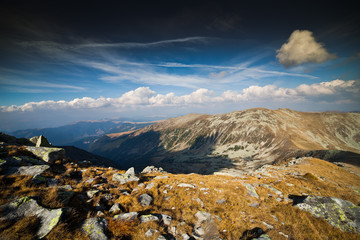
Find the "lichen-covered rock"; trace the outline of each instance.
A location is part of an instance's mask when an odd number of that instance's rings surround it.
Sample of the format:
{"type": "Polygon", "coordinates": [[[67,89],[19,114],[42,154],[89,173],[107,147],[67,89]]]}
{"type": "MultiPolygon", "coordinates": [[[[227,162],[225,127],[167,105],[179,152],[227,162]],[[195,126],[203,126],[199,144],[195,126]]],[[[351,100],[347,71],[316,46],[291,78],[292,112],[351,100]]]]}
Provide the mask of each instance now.
{"type": "Polygon", "coordinates": [[[134,181],[139,181],[139,178],[135,176],[134,168],[132,167],[127,170],[125,174],[122,174],[114,173],[112,178],[114,182],[115,181],[120,182],[118,183],[123,184],[134,181]]]}
{"type": "Polygon", "coordinates": [[[94,218],[90,218],[85,220],[81,227],[84,233],[92,240],[107,240],[108,238],[104,233],[107,226],[107,223],[105,219],[96,217],[94,218]]]}
{"type": "Polygon", "coordinates": [[[12,167],[6,170],[6,173],[9,174],[15,174],[31,176],[39,175],[44,172],[50,168],[48,165],[35,165],[33,166],[26,166],[16,167],[12,167]]]}
{"type": "Polygon", "coordinates": [[[347,232],[360,232],[360,207],[348,201],[341,199],[333,197],[309,196],[292,196],[294,202],[294,206],[302,210],[309,212],[316,217],[323,218],[331,225],[340,229],[347,232]]]}
{"type": "Polygon", "coordinates": [[[251,184],[243,183],[243,184],[247,190],[249,196],[254,197],[258,199],[259,199],[259,195],[257,193],[255,189],[251,184]]]}
{"type": "Polygon", "coordinates": [[[42,135],[38,136],[36,136],[29,139],[32,143],[36,144],[36,147],[51,147],[52,145],[48,142],[47,138],[42,135]]]}
{"type": "Polygon", "coordinates": [[[143,223],[151,221],[159,221],[159,217],[152,214],[147,214],[149,215],[144,215],[140,216],[140,222],[143,223]]]}
{"type": "Polygon", "coordinates": [[[31,152],[38,157],[45,161],[45,162],[52,163],[56,162],[58,160],[63,160],[61,159],[65,158],[65,151],[63,148],[45,147],[39,147],[25,146],[27,150],[31,152]]]}
{"type": "Polygon", "coordinates": [[[38,239],[46,236],[58,223],[63,212],[62,208],[56,209],[47,209],[40,206],[37,203],[34,199],[27,197],[22,198],[18,199],[4,205],[0,206],[0,211],[3,213],[0,219],[7,221],[17,220],[25,217],[36,216],[40,219],[40,225],[36,235],[38,239]]]}
{"type": "Polygon", "coordinates": [[[138,199],[138,203],[139,202],[141,206],[148,206],[152,204],[153,200],[153,199],[150,195],[146,194],[141,194],[138,199]]]}

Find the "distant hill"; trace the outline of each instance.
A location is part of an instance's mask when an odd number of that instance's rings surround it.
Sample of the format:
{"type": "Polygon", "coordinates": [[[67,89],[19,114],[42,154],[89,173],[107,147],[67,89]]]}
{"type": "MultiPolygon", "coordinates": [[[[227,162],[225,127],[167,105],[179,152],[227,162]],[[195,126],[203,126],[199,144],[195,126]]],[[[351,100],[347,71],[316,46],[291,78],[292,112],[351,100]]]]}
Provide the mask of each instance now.
{"type": "MultiPolygon", "coordinates": [[[[140,129],[118,134],[108,134],[101,137],[89,145],[89,151],[113,160],[124,167],[133,166],[142,167],[148,165],[155,165],[163,167],[168,171],[177,172],[188,172],[213,173],[218,171],[229,172],[236,170],[241,171],[250,168],[257,168],[265,164],[280,162],[287,158],[319,154],[317,150],[335,150],[351,152],[359,157],[360,151],[360,113],[310,113],[293,111],[288,109],[273,110],[265,109],[250,109],[248,110],[216,115],[191,114],[181,117],[169,119],[140,129]]],[[[331,156],[332,152],[320,154],[331,156]]],[[[346,156],[345,153],[338,156],[346,156]]]]}
{"type": "Polygon", "coordinates": [[[121,121],[106,120],[102,121],[82,121],[67,125],[53,128],[31,129],[15,131],[9,134],[19,138],[30,138],[34,136],[44,135],[54,145],[75,145],[86,150],[86,143],[81,139],[88,138],[97,137],[107,133],[119,132],[133,130],[141,128],[153,123],[154,122],[133,122],[121,121]]]}

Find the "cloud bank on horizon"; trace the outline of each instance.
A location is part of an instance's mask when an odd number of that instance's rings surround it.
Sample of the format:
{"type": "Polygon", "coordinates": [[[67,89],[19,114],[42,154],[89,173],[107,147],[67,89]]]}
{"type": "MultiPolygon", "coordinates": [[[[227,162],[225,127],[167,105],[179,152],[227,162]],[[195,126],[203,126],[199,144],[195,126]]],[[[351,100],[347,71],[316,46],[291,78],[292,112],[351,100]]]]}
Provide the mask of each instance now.
{"type": "MultiPolygon", "coordinates": [[[[0,18],[6,24],[0,25],[4,38],[0,40],[0,130],[12,131],[18,129],[62,125],[72,121],[120,117],[174,117],[192,112],[207,113],[221,113],[255,107],[265,107],[275,109],[284,107],[302,111],[359,111],[360,95],[359,50],[356,43],[360,36],[353,19],[345,24],[329,14],[320,16],[330,24],[317,26],[318,11],[308,12],[309,26],[304,19],[296,18],[296,13],[287,16],[288,22],[275,18],[269,18],[267,11],[262,12],[255,6],[230,6],[210,1],[207,7],[193,5],[171,10],[168,14],[162,9],[152,6],[142,12],[135,6],[130,6],[139,11],[135,16],[124,10],[121,14],[103,6],[90,6],[78,15],[69,13],[67,23],[61,10],[65,6],[55,7],[48,5],[32,9],[40,14],[36,17],[28,11],[32,6],[4,8],[0,18]],[[94,12],[103,17],[95,24],[91,24],[94,12]],[[257,13],[257,21],[244,21],[253,18],[251,9],[257,13]],[[154,11],[148,16],[149,8],[154,11]],[[259,20],[264,25],[256,25],[259,20]]],[[[273,11],[287,12],[281,9],[273,11]]],[[[355,18],[359,15],[348,15],[355,18]]]]}

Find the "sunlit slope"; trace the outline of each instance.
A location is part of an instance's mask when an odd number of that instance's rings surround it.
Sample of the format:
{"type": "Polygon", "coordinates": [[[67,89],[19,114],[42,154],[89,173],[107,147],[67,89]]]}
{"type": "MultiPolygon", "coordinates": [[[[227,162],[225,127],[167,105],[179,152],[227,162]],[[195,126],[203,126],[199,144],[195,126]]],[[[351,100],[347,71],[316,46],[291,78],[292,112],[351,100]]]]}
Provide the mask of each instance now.
{"type": "Polygon", "coordinates": [[[235,168],[250,162],[262,164],[291,157],[310,150],[335,150],[348,151],[358,154],[360,153],[360,113],[309,113],[293,111],[288,109],[272,110],[261,108],[216,115],[191,114],[176,118],[169,119],[142,129],[119,135],[111,135],[102,137],[90,147],[91,151],[123,163],[129,162],[129,166],[136,164],[143,165],[154,164],[178,168],[183,162],[186,166],[198,163],[197,167],[214,167],[212,163],[218,166],[214,171],[224,168],[235,168]]]}

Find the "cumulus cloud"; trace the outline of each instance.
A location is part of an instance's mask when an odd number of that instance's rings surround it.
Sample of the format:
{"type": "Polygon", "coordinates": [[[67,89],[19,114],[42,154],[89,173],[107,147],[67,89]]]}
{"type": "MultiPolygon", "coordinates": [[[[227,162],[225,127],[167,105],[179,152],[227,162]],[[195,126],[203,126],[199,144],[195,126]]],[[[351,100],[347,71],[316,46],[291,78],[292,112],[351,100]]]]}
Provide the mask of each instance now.
{"type": "Polygon", "coordinates": [[[295,101],[326,97],[332,97],[334,101],[348,101],[354,96],[358,96],[360,92],[360,82],[353,80],[346,81],[337,79],[332,81],[312,84],[302,84],[295,88],[280,88],[275,85],[257,86],[250,86],[239,92],[231,90],[226,91],[219,95],[216,94],[211,90],[203,88],[198,89],[189,94],[177,96],[172,92],[165,94],[159,94],[147,87],[141,87],[123,94],[117,98],[107,98],[101,97],[96,99],[88,97],[80,98],[76,98],[70,101],[52,101],[30,102],[22,105],[4,106],[0,107],[0,112],[26,112],[50,110],[87,109],[110,109],[114,111],[121,111],[128,108],[144,108],[171,106],[173,107],[184,106],[205,105],[211,103],[226,103],[231,102],[233,103],[255,101],[295,101]]]}
{"type": "Polygon", "coordinates": [[[282,64],[286,67],[289,67],[305,63],[319,63],[336,58],[336,55],[329,53],[324,47],[322,43],[317,42],[313,35],[312,31],[304,30],[295,30],[290,36],[287,42],[282,45],[280,49],[278,49],[276,57],[278,58],[280,64],[282,64]]]}

